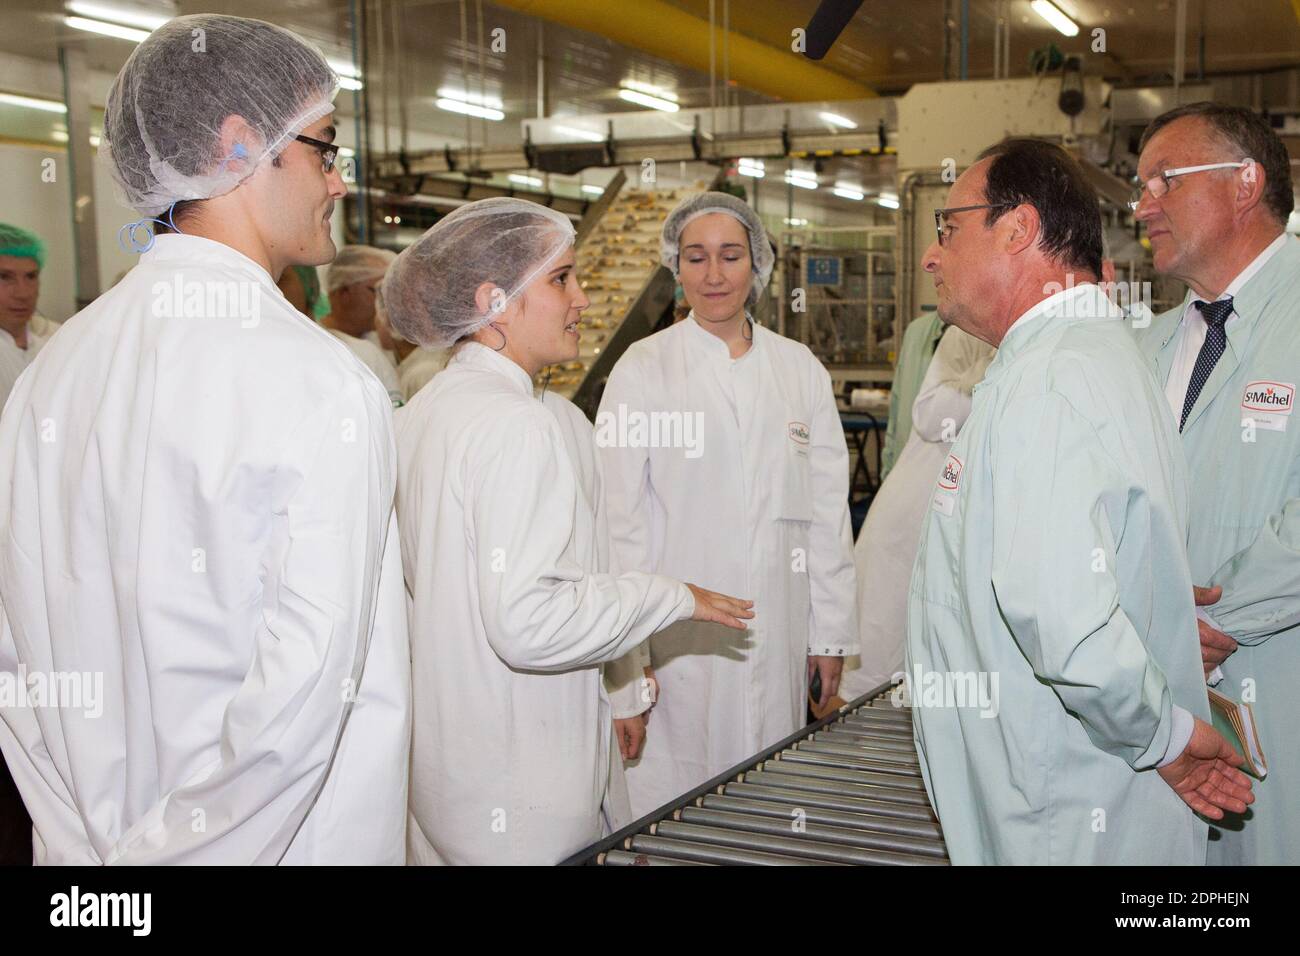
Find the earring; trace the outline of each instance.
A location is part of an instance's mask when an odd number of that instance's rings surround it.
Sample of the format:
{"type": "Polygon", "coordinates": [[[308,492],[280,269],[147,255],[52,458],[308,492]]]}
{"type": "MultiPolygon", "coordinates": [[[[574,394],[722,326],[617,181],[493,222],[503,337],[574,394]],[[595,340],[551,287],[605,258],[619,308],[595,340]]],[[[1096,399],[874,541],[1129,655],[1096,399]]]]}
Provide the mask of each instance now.
{"type": "Polygon", "coordinates": [[[489,327],[498,332],[502,339],[502,345],[492,350],[500,352],[506,347],[507,343],[506,337],[503,331],[494,323],[489,323],[489,327]]]}

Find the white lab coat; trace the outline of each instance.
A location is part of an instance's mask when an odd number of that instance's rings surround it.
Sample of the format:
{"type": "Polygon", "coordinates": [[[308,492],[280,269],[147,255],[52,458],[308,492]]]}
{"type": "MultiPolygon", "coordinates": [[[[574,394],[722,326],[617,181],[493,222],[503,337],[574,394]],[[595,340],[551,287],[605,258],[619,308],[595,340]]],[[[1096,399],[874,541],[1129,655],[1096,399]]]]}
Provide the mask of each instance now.
{"type": "Polygon", "coordinates": [[[694,600],[685,584],[638,571],[616,577],[596,572],[598,533],[555,416],[536,400],[526,371],[490,349],[472,341],[459,347],[448,365],[396,415],[399,457],[398,512],[410,609],[415,709],[408,863],[555,863],[601,836],[600,806],[610,778],[611,724],[599,663],[623,656],[657,630],[694,614],[694,600]]]}
{"type": "Polygon", "coordinates": [[[397,367],[398,382],[404,401],[408,402],[431,378],[445,367],[449,359],[450,351],[446,349],[430,350],[418,346],[408,354],[397,367]]]}
{"type": "MultiPolygon", "coordinates": [[[[607,523],[604,512],[600,470],[591,421],[570,401],[552,392],[542,391],[542,404],[555,416],[571,461],[582,497],[593,513],[595,525],[595,571],[617,573],[611,562],[607,523]]],[[[642,644],[618,660],[608,661],[603,666],[603,683],[609,700],[612,718],[623,719],[644,713],[652,703],[647,685],[642,679],[650,660],[647,645],[642,644]]],[[[601,811],[605,834],[622,828],[633,821],[623,763],[616,736],[610,752],[610,776],[601,811]]]]}
{"type": "Polygon", "coordinates": [[[26,348],[19,348],[11,334],[0,328],[0,409],[4,405],[15,383],[47,341],[47,336],[38,334],[34,321],[28,324],[26,348]]]}
{"type": "Polygon", "coordinates": [[[612,544],[618,565],[654,571],[756,603],[747,632],[725,631],[720,625],[692,622],[676,625],[649,645],[662,696],[650,720],[644,754],[627,768],[633,813],[639,817],[802,727],[806,708],[806,660],[809,655],[844,656],[858,651],[852,542],[848,510],[848,455],[828,373],[805,346],[756,325],[748,353],[732,361],[727,345],[690,318],[630,346],[611,372],[596,423],[612,544]],[[687,439],[687,421],[700,424],[695,448],[687,439]],[[668,425],[680,420],[678,448],[668,425]],[[638,422],[662,425],[638,432],[638,422]]]}
{"type": "Polygon", "coordinates": [[[919,543],[921,524],[931,502],[934,482],[944,464],[952,444],[970,412],[973,391],[996,353],[992,347],[952,325],[944,334],[923,379],[911,412],[911,433],[901,454],[875,497],[855,545],[861,653],[847,662],[838,696],[850,701],[903,676],[909,582],[919,543]]]}
{"type": "Polygon", "coordinates": [[[404,400],[395,365],[382,348],[368,339],[353,336],[335,329],[328,329],[331,333],[346,345],[375,376],[385,388],[393,407],[401,406],[404,400]]]}
{"type": "Polygon", "coordinates": [[[37,863],[401,863],[409,735],[409,661],[392,499],[395,469],[390,407],[378,383],[335,339],[292,309],[263,268],[227,246],[194,236],[163,235],[121,282],[63,325],[16,386],[0,421],[0,671],[83,672],[103,678],[99,717],[88,707],[0,707],[0,746],[33,819],[37,863]],[[257,296],[258,316],[165,314],[174,282],[191,289],[231,283],[257,296]]]}

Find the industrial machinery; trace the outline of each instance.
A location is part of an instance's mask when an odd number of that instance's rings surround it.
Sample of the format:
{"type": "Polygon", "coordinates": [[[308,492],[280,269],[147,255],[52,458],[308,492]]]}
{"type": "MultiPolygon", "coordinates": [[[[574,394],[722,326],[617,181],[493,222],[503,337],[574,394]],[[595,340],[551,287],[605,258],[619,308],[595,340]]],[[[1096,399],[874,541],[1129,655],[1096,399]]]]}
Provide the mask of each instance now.
{"type": "Polygon", "coordinates": [[[949,862],[940,827],[927,797],[914,747],[910,709],[897,706],[891,688],[882,687],[864,696],[565,861],[564,865],[944,865],[949,862]]]}

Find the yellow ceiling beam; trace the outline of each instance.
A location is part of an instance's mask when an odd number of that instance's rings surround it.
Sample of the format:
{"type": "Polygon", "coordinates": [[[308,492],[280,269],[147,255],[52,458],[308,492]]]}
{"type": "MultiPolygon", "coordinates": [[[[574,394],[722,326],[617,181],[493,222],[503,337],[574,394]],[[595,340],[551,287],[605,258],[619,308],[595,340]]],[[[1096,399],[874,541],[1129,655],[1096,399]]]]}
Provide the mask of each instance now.
{"type": "MultiPolygon", "coordinates": [[[[636,4],[596,0],[493,0],[499,4],[528,15],[606,37],[621,44],[708,74],[710,62],[710,23],[660,0],[637,0],[636,4]]],[[[877,95],[870,88],[828,69],[789,49],[782,50],[731,31],[726,38],[730,81],[741,87],[786,101],[858,99],[877,95]]],[[[720,25],[714,33],[714,55],[718,75],[722,72],[723,32],[720,25]]]]}

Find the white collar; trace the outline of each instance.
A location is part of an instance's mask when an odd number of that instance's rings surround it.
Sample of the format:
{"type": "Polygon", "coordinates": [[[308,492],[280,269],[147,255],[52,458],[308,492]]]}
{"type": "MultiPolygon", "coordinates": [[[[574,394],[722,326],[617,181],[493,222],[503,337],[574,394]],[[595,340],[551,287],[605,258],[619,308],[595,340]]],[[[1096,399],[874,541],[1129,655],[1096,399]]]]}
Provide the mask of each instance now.
{"type": "Polygon", "coordinates": [[[686,318],[679,323],[688,327],[685,333],[702,344],[704,348],[713,350],[716,356],[731,361],[739,361],[754,352],[759,335],[757,323],[753,322],[752,318],[746,311],[745,316],[749,321],[753,336],[748,349],[739,359],[731,359],[730,349],[725,341],[702,326],[691,309],[686,318]]]}
{"type": "MultiPolygon", "coordinates": [[[[1234,278],[1215,301],[1220,301],[1230,297],[1235,298],[1241,290],[1268,262],[1285,245],[1288,234],[1284,231],[1261,251],[1259,255],[1234,278]]],[[[1182,321],[1186,322],[1204,319],[1200,312],[1192,307],[1196,301],[1204,301],[1189,288],[1187,300],[1184,305],[1182,321]]],[[[1236,315],[1235,310],[1231,316],[1236,315]]]]}
{"type": "Polygon", "coordinates": [[[1094,314],[1098,316],[1110,314],[1113,308],[1098,285],[1094,283],[1082,283],[1077,285],[1067,287],[1041,300],[1015,320],[1004,335],[1004,341],[1015,329],[1031,322],[1038,318],[1054,314],[1064,314],[1074,316],[1082,316],[1094,314]],[[1095,296],[1107,301],[1105,306],[1095,300],[1091,302],[1084,301],[1095,296]]]}
{"type": "Polygon", "coordinates": [[[515,362],[492,349],[476,341],[471,340],[458,347],[449,364],[460,365],[496,372],[507,378],[518,391],[531,397],[534,391],[532,380],[526,371],[515,362]]]}
{"type": "Polygon", "coordinates": [[[147,264],[180,261],[190,264],[219,263],[249,274],[273,288],[277,288],[274,281],[265,268],[244,254],[225,244],[199,236],[169,233],[156,236],[152,247],[140,256],[140,263],[147,264]]]}

